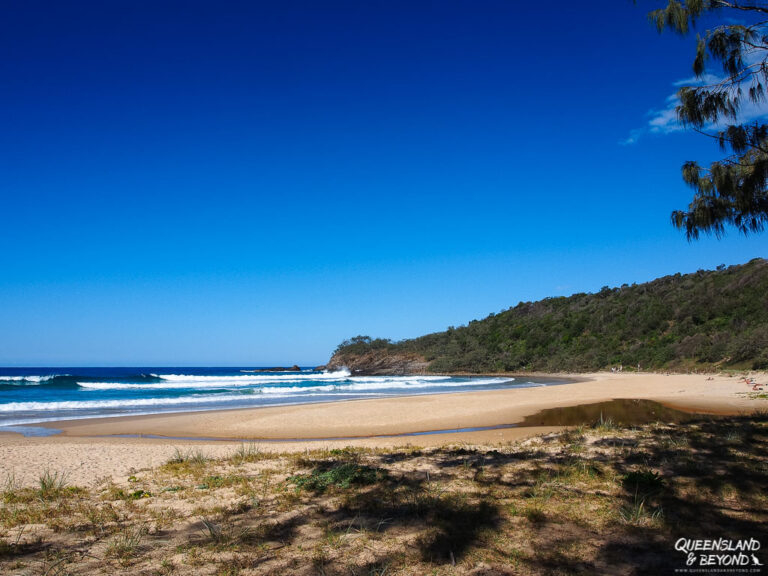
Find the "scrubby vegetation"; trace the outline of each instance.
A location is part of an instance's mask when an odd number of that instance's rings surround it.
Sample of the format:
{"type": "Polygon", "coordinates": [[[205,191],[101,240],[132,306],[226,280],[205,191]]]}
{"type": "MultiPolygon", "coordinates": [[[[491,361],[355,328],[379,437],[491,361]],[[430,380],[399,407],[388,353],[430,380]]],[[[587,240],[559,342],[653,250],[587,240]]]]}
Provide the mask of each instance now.
{"type": "Polygon", "coordinates": [[[415,575],[662,574],[686,565],[684,555],[674,549],[676,538],[768,539],[768,467],[764,456],[768,445],[768,416],[692,420],[684,425],[654,423],[631,429],[599,421],[525,441],[481,447],[313,450],[295,454],[262,453],[255,444],[242,447],[228,458],[214,459],[200,451],[178,452],[167,464],[87,489],[74,487],[53,472],[43,473],[38,484],[22,487],[11,477],[0,488],[0,573],[26,575],[104,574],[315,575],[415,575]]]}
{"type": "Polygon", "coordinates": [[[302,474],[294,476],[288,479],[299,489],[304,489],[319,493],[323,493],[330,487],[348,488],[354,485],[367,485],[375,483],[382,472],[372,467],[351,462],[331,463],[326,462],[314,469],[311,474],[302,474]]]}
{"type": "Polygon", "coordinates": [[[415,353],[430,361],[429,370],[437,372],[556,371],[590,371],[620,365],[627,369],[682,369],[724,367],[768,369],[768,260],[756,259],[746,264],[685,275],[666,276],[648,283],[603,289],[595,294],[580,293],[567,297],[549,298],[536,302],[524,302],[503,312],[447,331],[398,342],[360,336],[344,342],[336,349],[337,364],[347,357],[377,351],[390,354],[415,353]]]}

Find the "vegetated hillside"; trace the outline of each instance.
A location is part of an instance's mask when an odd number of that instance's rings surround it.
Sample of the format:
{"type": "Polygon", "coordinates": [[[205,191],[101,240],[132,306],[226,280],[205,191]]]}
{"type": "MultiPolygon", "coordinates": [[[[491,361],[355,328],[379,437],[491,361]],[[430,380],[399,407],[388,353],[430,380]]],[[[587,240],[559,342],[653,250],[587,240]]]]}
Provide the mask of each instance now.
{"type": "Polygon", "coordinates": [[[555,371],[589,371],[620,365],[625,368],[660,369],[683,369],[716,367],[768,369],[768,260],[756,259],[746,264],[683,275],[668,276],[643,284],[604,289],[594,294],[582,293],[534,302],[523,302],[510,309],[458,328],[398,342],[361,336],[342,342],[328,366],[348,364],[366,354],[370,357],[416,355],[428,362],[427,369],[434,372],[555,371]]]}

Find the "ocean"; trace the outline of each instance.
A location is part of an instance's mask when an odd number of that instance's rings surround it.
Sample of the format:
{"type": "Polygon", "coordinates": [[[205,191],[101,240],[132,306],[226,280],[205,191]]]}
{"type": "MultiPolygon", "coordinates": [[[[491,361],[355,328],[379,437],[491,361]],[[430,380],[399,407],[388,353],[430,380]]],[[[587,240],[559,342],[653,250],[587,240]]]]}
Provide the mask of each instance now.
{"type": "Polygon", "coordinates": [[[412,395],[544,386],[558,383],[538,378],[517,379],[510,377],[461,377],[428,375],[406,376],[353,376],[348,371],[322,372],[304,368],[301,372],[261,372],[253,368],[200,368],[178,367],[89,368],[0,368],[0,429],[61,420],[226,409],[412,395]]]}

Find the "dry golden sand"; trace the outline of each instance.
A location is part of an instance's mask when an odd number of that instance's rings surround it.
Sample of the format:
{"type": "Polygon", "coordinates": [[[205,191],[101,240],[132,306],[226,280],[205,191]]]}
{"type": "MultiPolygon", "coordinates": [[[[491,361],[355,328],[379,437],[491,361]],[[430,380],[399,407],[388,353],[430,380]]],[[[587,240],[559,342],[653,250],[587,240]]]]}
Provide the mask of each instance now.
{"type": "MultiPolygon", "coordinates": [[[[511,441],[554,430],[550,427],[509,429],[421,436],[382,437],[377,436],[436,430],[515,424],[543,409],[579,405],[621,398],[654,400],[685,410],[730,414],[740,414],[768,408],[768,401],[750,396],[751,389],[736,375],[684,375],[600,373],[586,375],[578,382],[548,387],[349,401],[322,404],[74,421],[53,424],[63,434],[45,438],[24,438],[17,434],[0,434],[0,459],[2,471],[23,484],[33,484],[45,469],[66,474],[70,483],[88,486],[108,476],[123,477],[137,470],[155,466],[167,460],[177,447],[193,445],[213,457],[223,456],[233,451],[237,441],[211,441],[107,437],[120,434],[140,434],[170,437],[252,439],[264,450],[297,451],[313,448],[348,446],[432,446],[448,444],[494,444],[511,441]]],[[[768,382],[765,374],[757,374],[758,382],[768,382]]]]}

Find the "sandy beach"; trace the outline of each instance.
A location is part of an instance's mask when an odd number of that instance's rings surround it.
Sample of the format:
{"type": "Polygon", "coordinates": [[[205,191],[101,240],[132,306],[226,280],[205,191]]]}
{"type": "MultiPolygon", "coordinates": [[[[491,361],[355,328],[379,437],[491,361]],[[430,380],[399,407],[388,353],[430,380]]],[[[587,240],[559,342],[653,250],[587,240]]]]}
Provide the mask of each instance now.
{"type": "MultiPolygon", "coordinates": [[[[544,409],[579,405],[624,398],[653,400],[682,410],[719,414],[741,414],[768,408],[768,400],[754,397],[742,378],[726,375],[680,375],[617,373],[579,375],[579,381],[556,386],[508,390],[416,396],[264,408],[56,422],[47,426],[63,431],[59,435],[40,438],[27,438],[11,433],[0,434],[0,455],[4,475],[11,475],[22,484],[34,483],[44,469],[64,473],[73,484],[90,485],[110,476],[119,481],[136,471],[161,464],[171,456],[177,447],[196,446],[212,457],[230,455],[241,439],[252,441],[267,451],[300,451],[309,448],[352,446],[386,447],[411,445],[428,446],[451,444],[493,444],[506,443],[558,429],[554,427],[527,427],[413,436],[398,435],[427,431],[512,425],[544,409]],[[117,435],[152,435],[166,438],[116,437],[117,435]],[[195,438],[231,439],[210,441],[195,438]]],[[[766,383],[766,374],[757,374],[757,382],[766,383]]]]}

